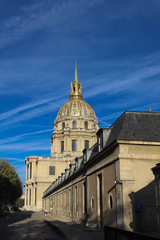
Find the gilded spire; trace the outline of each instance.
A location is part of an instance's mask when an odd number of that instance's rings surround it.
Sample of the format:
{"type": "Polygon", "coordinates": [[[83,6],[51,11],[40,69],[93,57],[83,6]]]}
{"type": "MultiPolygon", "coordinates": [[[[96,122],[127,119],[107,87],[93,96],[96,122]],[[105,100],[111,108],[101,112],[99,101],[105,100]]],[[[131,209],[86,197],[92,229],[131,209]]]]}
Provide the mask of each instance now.
{"type": "Polygon", "coordinates": [[[71,81],[71,92],[69,97],[71,98],[69,99],[76,99],[74,98],[82,99],[83,97],[83,96],[81,92],[81,84],[78,83],[77,67],[77,62],[75,62],[75,77],[73,85],[71,81]]]}
{"type": "Polygon", "coordinates": [[[78,83],[77,68],[77,61],[75,61],[75,76],[74,83],[78,83]]]}
{"type": "Polygon", "coordinates": [[[149,107],[148,111],[151,112],[151,99],[149,95],[149,107]]]}

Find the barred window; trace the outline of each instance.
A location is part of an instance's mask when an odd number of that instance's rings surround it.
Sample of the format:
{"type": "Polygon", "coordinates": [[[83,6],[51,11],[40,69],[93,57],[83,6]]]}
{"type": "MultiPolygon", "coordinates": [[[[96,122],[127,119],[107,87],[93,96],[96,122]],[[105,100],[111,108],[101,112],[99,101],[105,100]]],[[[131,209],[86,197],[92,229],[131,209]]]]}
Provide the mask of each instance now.
{"type": "Polygon", "coordinates": [[[55,166],[50,166],[49,169],[49,175],[55,175],[55,166]]]}
{"type": "Polygon", "coordinates": [[[77,140],[72,140],[72,151],[77,151],[77,140]]]}

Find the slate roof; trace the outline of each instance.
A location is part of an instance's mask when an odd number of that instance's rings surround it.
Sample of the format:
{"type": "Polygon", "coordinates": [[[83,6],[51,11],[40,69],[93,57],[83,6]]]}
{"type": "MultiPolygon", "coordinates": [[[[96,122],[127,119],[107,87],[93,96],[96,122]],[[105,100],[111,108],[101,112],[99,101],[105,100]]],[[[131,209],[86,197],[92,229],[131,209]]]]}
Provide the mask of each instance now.
{"type": "Polygon", "coordinates": [[[140,141],[149,141],[160,142],[160,112],[137,112],[125,111],[120,117],[110,128],[111,132],[107,141],[106,146],[110,145],[113,142],[117,140],[121,140],[140,141]]]}

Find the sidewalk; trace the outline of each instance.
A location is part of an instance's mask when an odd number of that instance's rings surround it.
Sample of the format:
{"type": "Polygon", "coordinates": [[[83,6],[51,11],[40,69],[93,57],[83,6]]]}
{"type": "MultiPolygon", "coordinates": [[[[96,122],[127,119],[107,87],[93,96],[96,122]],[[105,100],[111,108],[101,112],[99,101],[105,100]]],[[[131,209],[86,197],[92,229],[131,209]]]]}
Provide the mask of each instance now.
{"type": "Polygon", "coordinates": [[[82,239],[89,240],[104,240],[104,231],[101,229],[92,229],[79,224],[74,223],[62,218],[57,216],[51,215],[44,216],[42,212],[43,218],[46,222],[53,230],[55,232],[61,236],[64,240],[84,240],[82,239]]]}

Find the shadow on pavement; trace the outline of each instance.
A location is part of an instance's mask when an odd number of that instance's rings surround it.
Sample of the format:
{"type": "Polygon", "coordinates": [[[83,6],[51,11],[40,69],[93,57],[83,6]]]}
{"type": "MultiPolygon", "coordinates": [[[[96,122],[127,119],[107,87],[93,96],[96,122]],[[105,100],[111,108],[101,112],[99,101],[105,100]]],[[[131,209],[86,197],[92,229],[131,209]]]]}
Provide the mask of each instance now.
{"type": "Polygon", "coordinates": [[[51,229],[64,239],[67,240],[81,240],[85,239],[90,240],[103,240],[104,238],[104,230],[102,229],[92,229],[88,227],[78,224],[71,222],[63,222],[56,220],[50,219],[46,219],[45,221],[51,228],[51,229]]]}
{"type": "Polygon", "coordinates": [[[0,229],[0,240],[32,240],[30,239],[39,240],[62,240],[62,238],[54,234],[51,229],[47,226],[46,222],[42,219],[42,214],[38,213],[35,213],[26,211],[26,212],[19,214],[21,213],[19,213],[11,219],[8,219],[8,224],[4,227],[0,229]]]}
{"type": "Polygon", "coordinates": [[[31,217],[33,213],[32,211],[19,211],[21,212],[11,213],[7,216],[2,218],[0,216],[0,230],[5,227],[9,225],[23,220],[28,218],[32,218],[31,217]]]}

